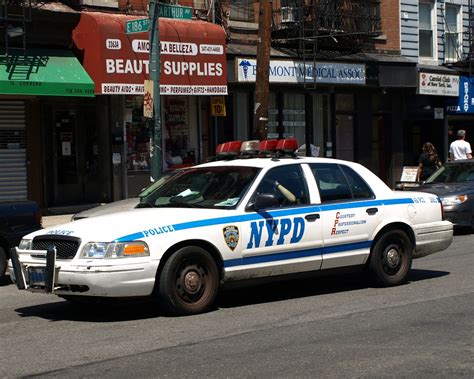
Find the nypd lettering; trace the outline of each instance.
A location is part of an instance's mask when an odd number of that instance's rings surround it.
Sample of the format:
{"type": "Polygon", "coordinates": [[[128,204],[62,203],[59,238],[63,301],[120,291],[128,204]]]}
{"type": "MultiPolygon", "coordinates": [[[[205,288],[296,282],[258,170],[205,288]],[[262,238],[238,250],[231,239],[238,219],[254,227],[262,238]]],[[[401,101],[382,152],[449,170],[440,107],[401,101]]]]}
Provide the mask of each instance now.
{"type": "Polygon", "coordinates": [[[274,245],[281,245],[285,243],[289,243],[291,244],[298,243],[303,237],[305,229],[305,220],[301,217],[297,217],[293,218],[269,219],[259,221],[253,221],[250,225],[250,238],[246,249],[257,248],[263,245],[266,247],[274,245]],[[267,239],[262,241],[262,236],[266,230],[267,239]]]}

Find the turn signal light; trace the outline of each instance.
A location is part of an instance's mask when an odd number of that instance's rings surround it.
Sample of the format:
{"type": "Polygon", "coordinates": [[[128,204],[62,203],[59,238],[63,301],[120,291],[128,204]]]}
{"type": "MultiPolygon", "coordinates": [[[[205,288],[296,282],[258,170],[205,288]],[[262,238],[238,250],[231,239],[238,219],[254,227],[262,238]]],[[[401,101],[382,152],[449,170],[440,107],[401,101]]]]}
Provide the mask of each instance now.
{"type": "Polygon", "coordinates": [[[128,244],[124,246],[123,255],[126,256],[144,256],[148,255],[148,252],[146,247],[142,244],[128,244]]]}

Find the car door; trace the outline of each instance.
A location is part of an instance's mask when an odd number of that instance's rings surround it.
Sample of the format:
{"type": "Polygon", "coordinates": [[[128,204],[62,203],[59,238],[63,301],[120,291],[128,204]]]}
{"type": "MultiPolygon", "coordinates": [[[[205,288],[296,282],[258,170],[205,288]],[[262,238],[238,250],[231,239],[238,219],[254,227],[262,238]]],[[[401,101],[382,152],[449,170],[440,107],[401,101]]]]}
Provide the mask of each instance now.
{"type": "Polygon", "coordinates": [[[242,262],[241,273],[242,277],[259,277],[315,270],[319,270],[321,265],[322,232],[320,210],[319,206],[311,205],[307,182],[304,172],[300,164],[292,164],[275,167],[267,171],[263,176],[246,208],[247,212],[242,222],[242,262]]]}
{"type": "Polygon", "coordinates": [[[347,165],[336,163],[315,163],[309,165],[314,176],[319,190],[321,201],[321,212],[323,231],[323,239],[324,243],[322,269],[357,265],[365,263],[370,253],[371,239],[377,227],[383,218],[384,209],[382,203],[376,200],[373,192],[363,178],[347,165]]]}

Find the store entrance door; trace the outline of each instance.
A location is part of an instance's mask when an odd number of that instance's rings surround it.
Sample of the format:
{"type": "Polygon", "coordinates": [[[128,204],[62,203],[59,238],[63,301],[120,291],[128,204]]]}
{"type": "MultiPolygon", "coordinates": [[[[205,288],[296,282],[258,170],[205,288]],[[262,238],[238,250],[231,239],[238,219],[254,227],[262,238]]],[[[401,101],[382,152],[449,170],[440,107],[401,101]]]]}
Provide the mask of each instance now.
{"type": "Polygon", "coordinates": [[[55,205],[61,205],[79,203],[83,201],[83,183],[82,168],[80,164],[83,160],[80,156],[80,151],[78,148],[78,138],[76,113],[69,111],[55,111],[54,118],[53,140],[54,154],[54,201],[55,205]]]}

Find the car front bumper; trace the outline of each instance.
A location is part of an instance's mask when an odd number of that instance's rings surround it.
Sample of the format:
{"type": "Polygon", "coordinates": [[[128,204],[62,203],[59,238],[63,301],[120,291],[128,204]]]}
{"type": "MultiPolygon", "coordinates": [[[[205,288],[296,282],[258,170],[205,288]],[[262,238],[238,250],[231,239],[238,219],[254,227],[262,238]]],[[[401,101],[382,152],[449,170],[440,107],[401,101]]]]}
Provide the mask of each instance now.
{"type": "Polygon", "coordinates": [[[419,258],[438,252],[442,251],[448,248],[452,242],[453,236],[453,224],[448,221],[440,221],[434,223],[424,224],[413,226],[414,232],[415,232],[416,244],[413,258],[419,258]]]}
{"type": "Polygon", "coordinates": [[[27,290],[33,292],[51,293],[60,296],[67,295],[113,297],[131,297],[150,296],[153,291],[159,260],[141,260],[137,262],[138,258],[124,259],[116,259],[112,262],[106,260],[96,261],[87,260],[67,261],[57,261],[53,251],[22,251],[15,247],[11,252],[11,262],[9,266],[10,276],[20,290],[27,290]],[[44,255],[46,259],[38,259],[31,256],[33,252],[35,256],[44,255]]]}
{"type": "Polygon", "coordinates": [[[460,205],[452,206],[445,206],[444,209],[445,219],[453,223],[454,228],[474,227],[474,217],[472,208],[465,204],[460,205]]]}

